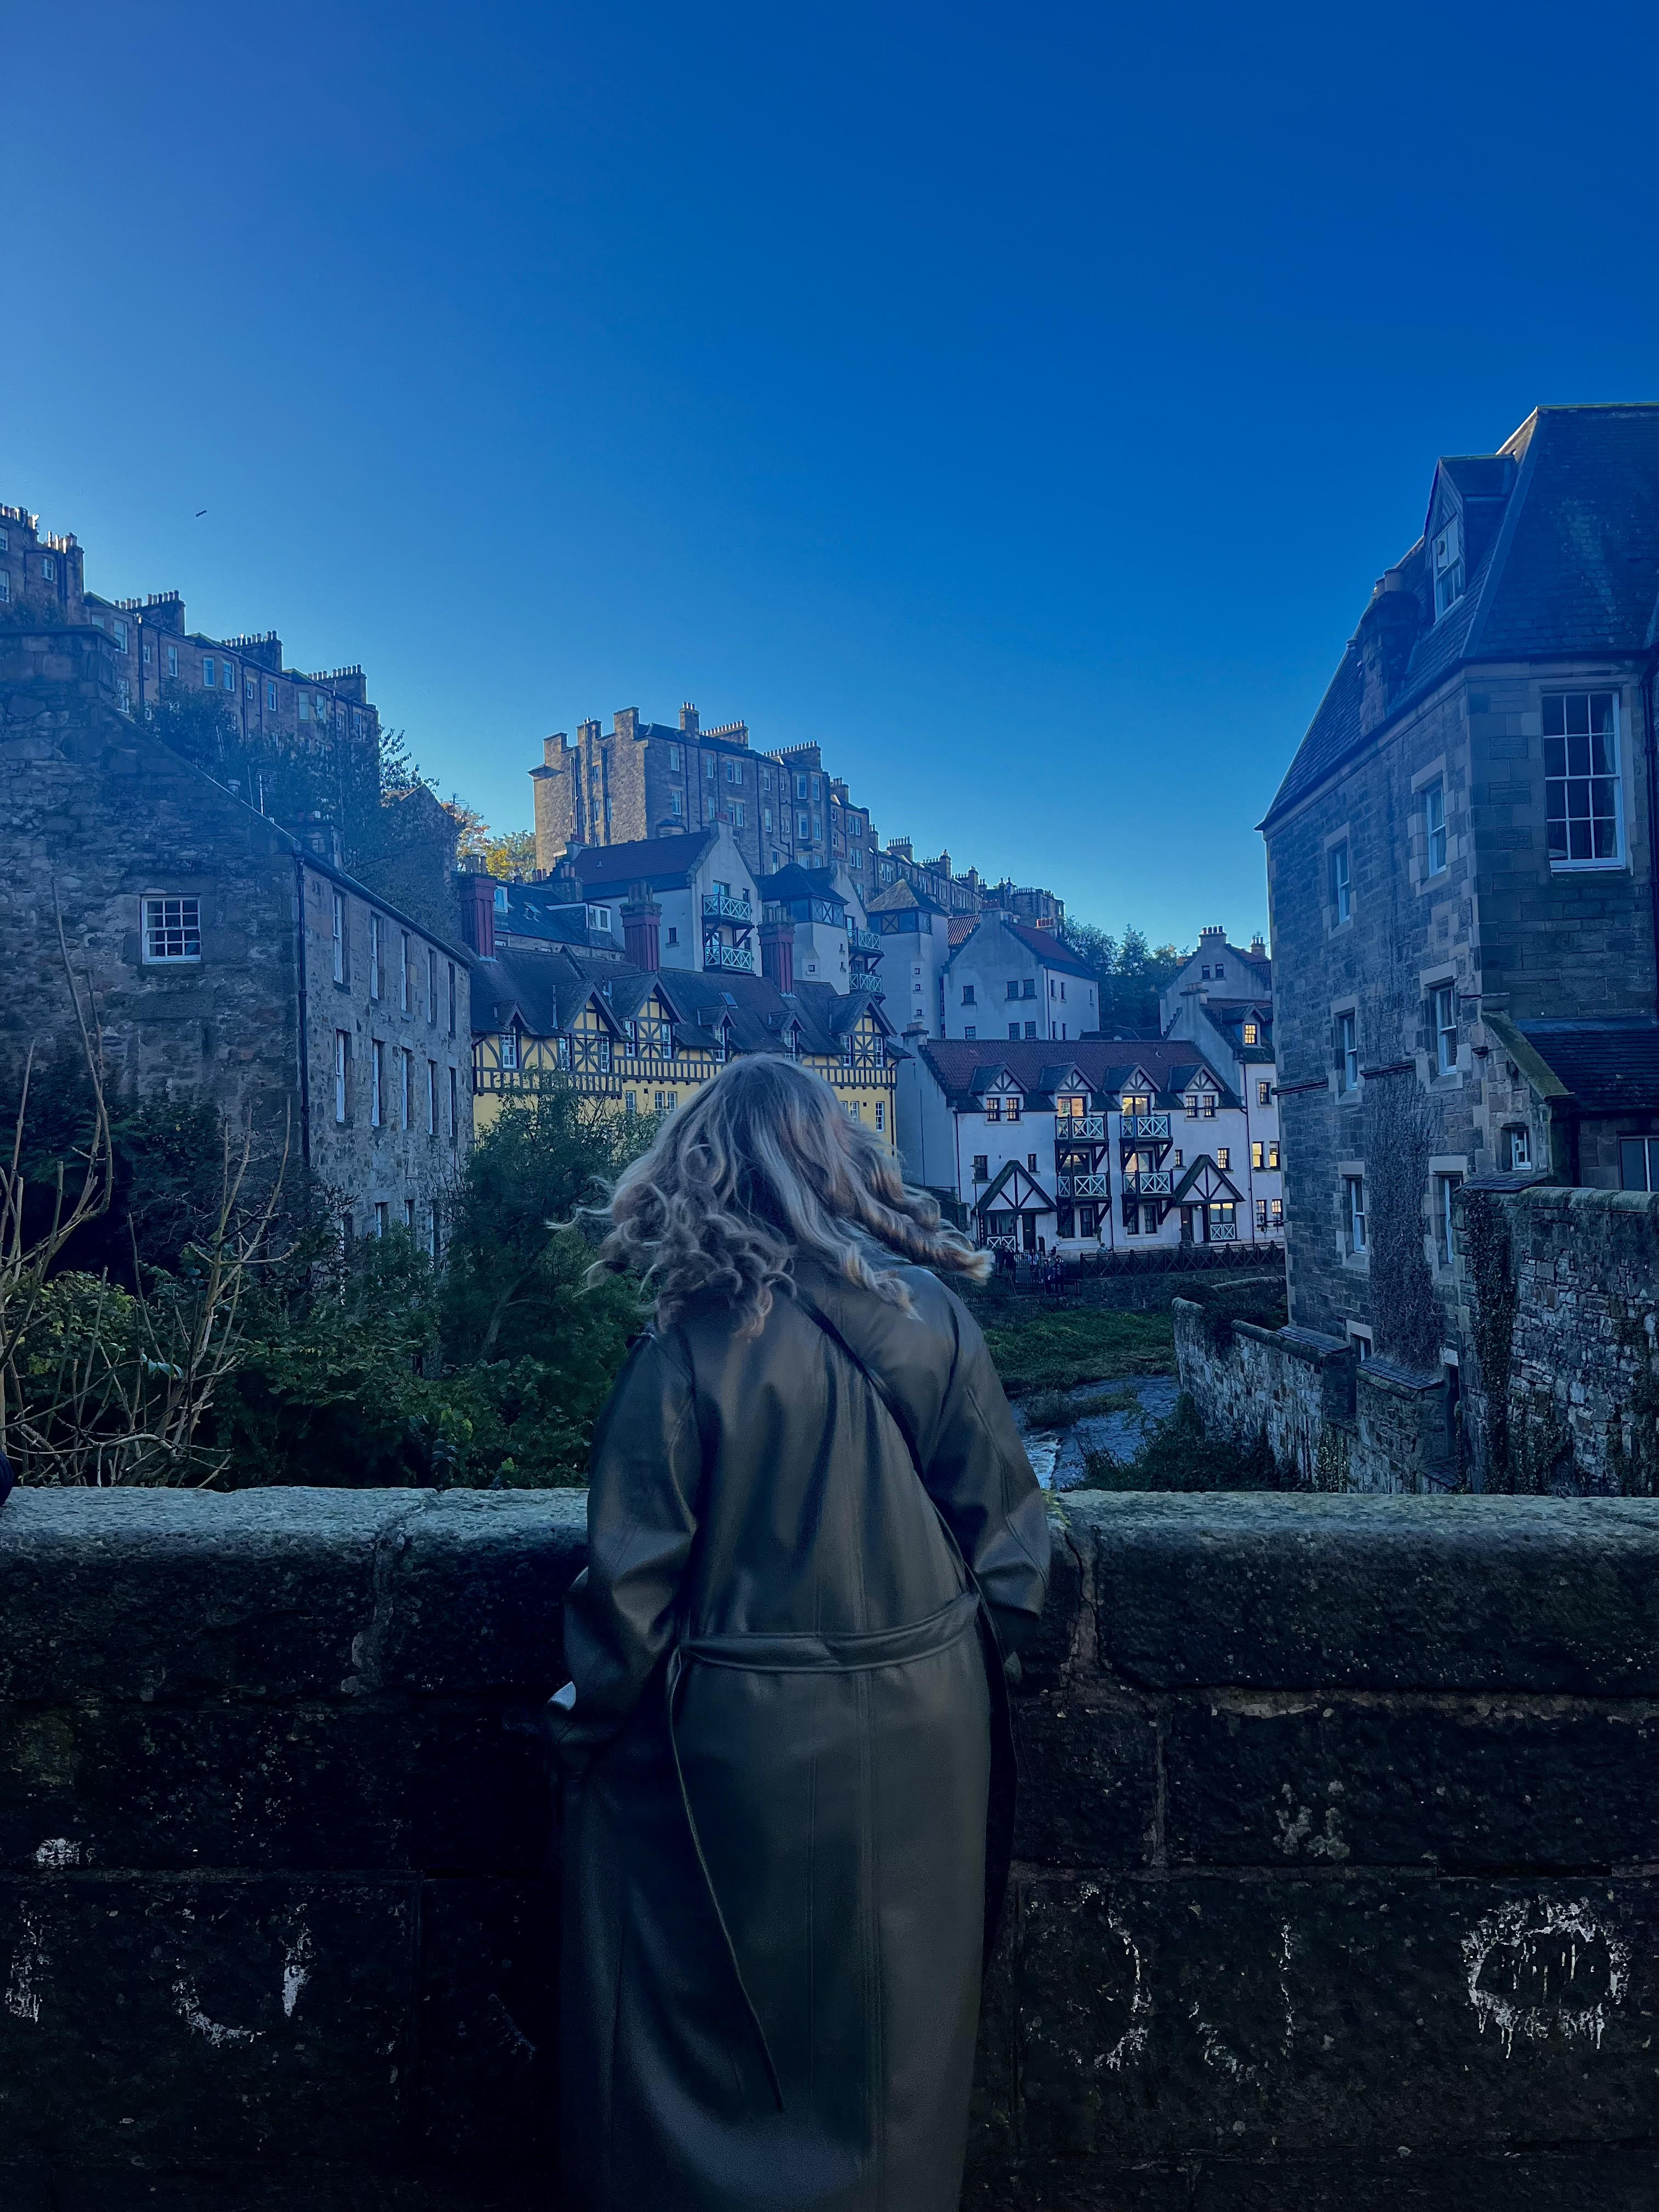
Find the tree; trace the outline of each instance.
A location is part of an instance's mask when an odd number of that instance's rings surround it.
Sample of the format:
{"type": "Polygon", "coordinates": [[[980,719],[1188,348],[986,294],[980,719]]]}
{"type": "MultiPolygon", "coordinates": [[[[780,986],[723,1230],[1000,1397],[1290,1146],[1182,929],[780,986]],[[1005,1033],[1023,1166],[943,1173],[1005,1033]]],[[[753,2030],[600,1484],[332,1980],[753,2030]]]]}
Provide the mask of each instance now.
{"type": "Polygon", "coordinates": [[[532,871],[536,864],[536,840],[532,831],[513,830],[503,833],[492,830],[478,811],[452,799],[446,808],[459,826],[458,857],[483,862],[489,875],[499,879],[518,879],[532,871]]]}

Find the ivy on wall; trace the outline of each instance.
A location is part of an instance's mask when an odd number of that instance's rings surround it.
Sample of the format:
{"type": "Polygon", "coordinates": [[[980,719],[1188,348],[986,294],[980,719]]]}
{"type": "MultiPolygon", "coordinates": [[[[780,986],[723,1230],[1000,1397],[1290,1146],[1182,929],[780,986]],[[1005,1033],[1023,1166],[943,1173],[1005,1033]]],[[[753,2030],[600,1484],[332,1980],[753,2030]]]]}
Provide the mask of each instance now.
{"type": "Polygon", "coordinates": [[[1489,1193],[1468,1193],[1462,1200],[1463,1256],[1467,1279],[1472,1289],[1472,1336],[1478,1372],[1473,1393],[1486,1444],[1486,1484],[1489,1489],[1514,1489],[1515,1474],[1511,1462],[1509,1391],[1517,1294],[1510,1237],[1505,1216],[1489,1193]]]}

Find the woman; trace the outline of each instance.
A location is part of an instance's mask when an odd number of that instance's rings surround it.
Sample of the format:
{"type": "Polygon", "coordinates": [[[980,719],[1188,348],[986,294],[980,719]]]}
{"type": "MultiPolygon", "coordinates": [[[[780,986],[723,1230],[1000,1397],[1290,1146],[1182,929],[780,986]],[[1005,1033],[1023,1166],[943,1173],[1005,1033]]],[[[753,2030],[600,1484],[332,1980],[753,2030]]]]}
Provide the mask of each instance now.
{"type": "Polygon", "coordinates": [[[961,2181],[983,1950],[1006,1869],[1006,1820],[987,1855],[994,1765],[1008,1789],[1005,1661],[1042,1612],[1049,1559],[1045,1510],[978,1328],[930,1268],[980,1279],[989,1261],[950,1231],[819,1078],[770,1055],[730,1064],[617,1182],[601,1265],[638,1269],[655,1298],[655,1326],[635,1346],[598,1429],[589,1502],[589,1563],[566,1604],[567,1685],[553,1703],[554,1736],[568,1777],[561,2070],[566,2199],[586,2212],[955,2212],[961,2181]]]}

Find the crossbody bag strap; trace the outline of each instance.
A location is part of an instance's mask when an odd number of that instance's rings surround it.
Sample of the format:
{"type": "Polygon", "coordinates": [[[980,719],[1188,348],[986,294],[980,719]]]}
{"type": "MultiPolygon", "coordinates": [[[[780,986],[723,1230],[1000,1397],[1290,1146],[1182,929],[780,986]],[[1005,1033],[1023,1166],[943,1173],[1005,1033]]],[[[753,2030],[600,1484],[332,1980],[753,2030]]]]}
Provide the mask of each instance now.
{"type": "Polygon", "coordinates": [[[810,1294],[797,1283],[794,1294],[799,1305],[867,1381],[889,1414],[904,1442],[918,1480],[963,1575],[966,1584],[978,1598],[986,1625],[1001,1656],[1001,1640],[993,1613],[953,1528],[927,1483],[925,1468],[908,1412],[887,1378],[860,1354],[810,1294]]]}

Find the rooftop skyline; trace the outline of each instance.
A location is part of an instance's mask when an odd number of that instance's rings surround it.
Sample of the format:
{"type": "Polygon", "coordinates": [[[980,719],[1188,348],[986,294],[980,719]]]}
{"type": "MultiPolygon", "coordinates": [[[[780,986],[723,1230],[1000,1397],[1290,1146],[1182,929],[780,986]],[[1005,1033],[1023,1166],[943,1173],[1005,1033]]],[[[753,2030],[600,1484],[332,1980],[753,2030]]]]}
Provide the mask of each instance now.
{"type": "Polygon", "coordinates": [[[1294,8],[1262,21],[1210,5],[1152,21],[1068,7],[1018,21],[985,9],[497,10],[465,23],[428,5],[210,9],[188,0],[143,16],[91,0],[73,37],[46,10],[8,23],[6,82],[29,148],[9,168],[8,429],[1,490],[89,547],[89,584],[111,597],[176,586],[204,631],[277,628],[296,667],[354,662],[429,776],[506,828],[527,826],[542,737],[627,705],[666,722],[691,698],[711,725],[744,718],[761,750],[817,740],[887,838],[1058,891],[1076,919],[1191,941],[1211,920],[1243,942],[1267,920],[1259,822],[1322,696],[1375,577],[1416,538],[1437,456],[1493,452],[1538,404],[1656,398],[1655,184],[1641,137],[1609,100],[1607,55],[1636,82],[1656,41],[1649,14],[1614,7],[1577,40],[1540,8],[1393,10],[1387,27],[1294,8]]]}

